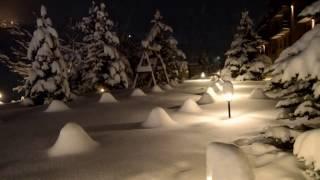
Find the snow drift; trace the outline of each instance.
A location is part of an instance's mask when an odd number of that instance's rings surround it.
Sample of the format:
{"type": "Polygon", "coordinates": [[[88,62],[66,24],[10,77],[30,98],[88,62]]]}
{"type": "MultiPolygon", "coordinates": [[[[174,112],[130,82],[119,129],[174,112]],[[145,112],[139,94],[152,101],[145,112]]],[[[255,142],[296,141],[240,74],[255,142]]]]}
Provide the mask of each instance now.
{"type": "Polygon", "coordinates": [[[315,130],[308,131],[298,136],[294,145],[294,154],[299,158],[303,160],[304,160],[306,165],[309,166],[313,165],[315,171],[319,171],[320,169],[320,153],[319,155],[320,143],[319,139],[320,137],[320,128],[315,130]]]}
{"type": "Polygon", "coordinates": [[[139,88],[137,88],[135,89],[134,90],[131,94],[132,97],[142,97],[147,95],[139,88]]]}
{"type": "Polygon", "coordinates": [[[34,102],[29,98],[23,98],[21,102],[22,105],[25,106],[33,106],[34,104],[34,102]]]}
{"type": "Polygon", "coordinates": [[[142,123],[142,127],[147,128],[154,128],[167,127],[171,127],[177,125],[177,123],[171,119],[171,118],[163,108],[157,107],[158,108],[154,108],[149,115],[147,120],[146,121],[142,123]]]}
{"type": "Polygon", "coordinates": [[[210,94],[206,93],[204,93],[198,101],[197,103],[201,105],[210,104],[214,103],[214,99],[213,98],[210,94]]]}
{"type": "Polygon", "coordinates": [[[48,113],[55,112],[61,112],[66,111],[70,109],[64,102],[57,100],[53,100],[46,110],[44,111],[48,113]]]}
{"type": "Polygon", "coordinates": [[[189,100],[186,100],[179,110],[180,112],[193,113],[200,112],[201,110],[201,109],[197,103],[193,100],[191,99],[187,99],[189,100]]]}
{"type": "Polygon", "coordinates": [[[103,93],[99,101],[99,103],[117,103],[118,102],[115,98],[111,93],[103,93]]]}
{"type": "Polygon", "coordinates": [[[163,93],[164,91],[157,85],[156,85],[152,88],[152,92],[157,93],[163,93]]]}
{"type": "Polygon", "coordinates": [[[235,145],[219,143],[211,143],[207,149],[207,180],[254,180],[254,174],[251,166],[248,159],[245,154],[245,153],[236,146],[235,145]]]}
{"type": "Polygon", "coordinates": [[[85,131],[82,127],[75,123],[67,123],[61,130],[58,138],[55,143],[48,151],[49,158],[50,157],[55,157],[69,155],[81,154],[82,153],[88,152],[98,147],[98,143],[93,140],[85,131]]]}
{"type": "Polygon", "coordinates": [[[173,90],[173,86],[172,88],[169,84],[167,84],[163,86],[163,89],[168,90],[173,90]]]}
{"type": "Polygon", "coordinates": [[[257,89],[254,89],[250,95],[250,99],[268,99],[268,97],[264,94],[264,90],[260,88],[255,88],[257,89]]]}

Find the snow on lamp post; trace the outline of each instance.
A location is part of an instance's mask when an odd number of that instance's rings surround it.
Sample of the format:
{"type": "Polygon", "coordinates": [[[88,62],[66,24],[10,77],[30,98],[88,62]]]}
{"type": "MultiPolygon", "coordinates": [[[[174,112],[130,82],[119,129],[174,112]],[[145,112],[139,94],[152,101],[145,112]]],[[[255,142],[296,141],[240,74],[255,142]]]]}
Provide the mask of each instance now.
{"type": "Polygon", "coordinates": [[[233,98],[234,91],[233,84],[229,81],[225,81],[223,85],[223,92],[225,100],[228,102],[228,110],[229,120],[231,117],[231,102],[233,98]]]}

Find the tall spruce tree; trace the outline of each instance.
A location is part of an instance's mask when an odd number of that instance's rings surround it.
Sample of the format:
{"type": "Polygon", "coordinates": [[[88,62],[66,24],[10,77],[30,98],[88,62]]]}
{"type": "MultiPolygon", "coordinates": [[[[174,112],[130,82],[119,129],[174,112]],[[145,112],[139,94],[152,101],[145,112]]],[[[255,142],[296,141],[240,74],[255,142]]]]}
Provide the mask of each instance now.
{"type": "Polygon", "coordinates": [[[87,56],[84,61],[82,70],[83,72],[82,82],[83,86],[83,91],[91,91],[97,89],[98,87],[102,87],[111,89],[116,88],[127,88],[129,85],[129,81],[126,72],[126,65],[121,59],[117,48],[119,44],[119,39],[114,31],[114,23],[111,19],[106,9],[105,3],[97,4],[92,0],[92,4],[89,10],[89,17],[84,17],[81,26],[82,31],[85,33],[84,42],[87,43],[87,56]]]}
{"type": "Polygon", "coordinates": [[[59,39],[58,34],[52,26],[52,21],[47,15],[47,10],[45,6],[41,6],[40,16],[37,20],[37,30],[34,31],[33,36],[28,49],[28,53],[27,57],[32,63],[32,67],[25,81],[25,83],[22,89],[25,93],[25,97],[33,100],[34,104],[38,104],[49,103],[52,99],[63,100],[68,100],[70,97],[70,92],[69,85],[67,77],[67,70],[65,62],[59,48],[59,39]]]}
{"type": "Polygon", "coordinates": [[[262,74],[265,68],[265,66],[271,63],[269,58],[258,58],[259,54],[258,47],[262,41],[261,39],[254,30],[254,25],[252,20],[249,16],[249,14],[246,10],[242,15],[239,26],[237,27],[237,31],[231,44],[231,47],[225,54],[227,57],[223,71],[222,75],[226,78],[231,78],[239,80],[262,80],[262,74]]]}

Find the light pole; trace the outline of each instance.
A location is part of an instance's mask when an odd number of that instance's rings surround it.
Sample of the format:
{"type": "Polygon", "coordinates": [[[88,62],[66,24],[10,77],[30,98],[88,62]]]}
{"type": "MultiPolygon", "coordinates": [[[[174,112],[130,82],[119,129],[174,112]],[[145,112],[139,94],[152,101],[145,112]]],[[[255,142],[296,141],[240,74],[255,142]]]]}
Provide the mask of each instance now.
{"type": "Polygon", "coordinates": [[[233,98],[234,88],[233,89],[233,84],[229,81],[225,81],[223,85],[223,91],[224,97],[228,104],[228,114],[230,120],[231,118],[231,102],[233,98]]]}

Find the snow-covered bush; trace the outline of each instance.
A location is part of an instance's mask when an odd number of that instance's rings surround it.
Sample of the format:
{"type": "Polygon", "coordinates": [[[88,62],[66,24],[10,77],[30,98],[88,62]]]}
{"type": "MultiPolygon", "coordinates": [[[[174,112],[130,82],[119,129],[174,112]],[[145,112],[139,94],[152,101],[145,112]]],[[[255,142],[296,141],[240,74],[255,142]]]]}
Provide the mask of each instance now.
{"type": "Polygon", "coordinates": [[[85,153],[91,151],[99,146],[99,144],[90,137],[82,127],[75,123],[67,123],[61,130],[59,136],[56,141],[54,145],[48,150],[48,156],[51,157],[55,157],[71,155],[75,155],[85,153]]]}
{"type": "Polygon", "coordinates": [[[107,88],[128,88],[129,82],[126,70],[128,63],[124,62],[125,59],[121,57],[117,49],[120,42],[118,37],[114,30],[114,23],[111,19],[106,9],[105,3],[97,4],[92,0],[92,5],[89,11],[89,16],[83,18],[83,20],[80,24],[81,29],[85,35],[83,41],[88,44],[86,45],[87,52],[87,56],[84,60],[82,68],[83,74],[82,81],[83,87],[83,91],[89,91],[94,90],[101,86],[107,88]]]}
{"type": "Polygon", "coordinates": [[[158,128],[173,127],[178,125],[168,114],[164,109],[160,107],[157,107],[153,109],[149,115],[147,120],[142,123],[142,127],[147,128],[158,128]]]}
{"type": "Polygon", "coordinates": [[[285,116],[291,119],[303,118],[310,119],[320,116],[320,105],[319,101],[320,97],[319,89],[320,65],[320,55],[318,49],[320,42],[320,27],[318,24],[316,27],[308,32],[290,47],[283,51],[270,69],[272,77],[272,80],[267,85],[265,89],[268,96],[273,98],[280,99],[276,107],[287,113],[285,116]]]}
{"type": "Polygon", "coordinates": [[[299,136],[298,137],[294,145],[294,153],[300,160],[304,162],[307,167],[306,173],[316,179],[320,179],[320,156],[319,152],[320,144],[319,140],[320,136],[320,130],[316,128],[316,130],[307,131],[299,136]]]}
{"type": "Polygon", "coordinates": [[[240,24],[237,28],[237,33],[235,34],[233,42],[231,43],[231,47],[225,54],[227,57],[224,68],[222,72],[222,77],[225,79],[230,79],[232,78],[238,80],[259,80],[263,79],[263,73],[266,68],[271,64],[271,60],[265,55],[259,54],[258,47],[262,42],[261,37],[258,36],[256,32],[254,32],[254,26],[253,22],[249,16],[248,11],[242,13],[242,17],[240,23],[240,24]]]}
{"type": "Polygon", "coordinates": [[[26,98],[30,98],[37,104],[49,103],[52,99],[63,100],[68,100],[70,97],[70,92],[68,80],[67,75],[67,70],[65,62],[59,48],[59,39],[58,34],[52,26],[52,21],[47,15],[47,11],[45,6],[41,6],[41,16],[37,20],[37,30],[34,31],[32,39],[29,46],[28,51],[27,58],[32,62],[31,69],[28,73],[28,76],[26,77],[24,86],[22,86],[20,90],[24,92],[26,98]]]}

